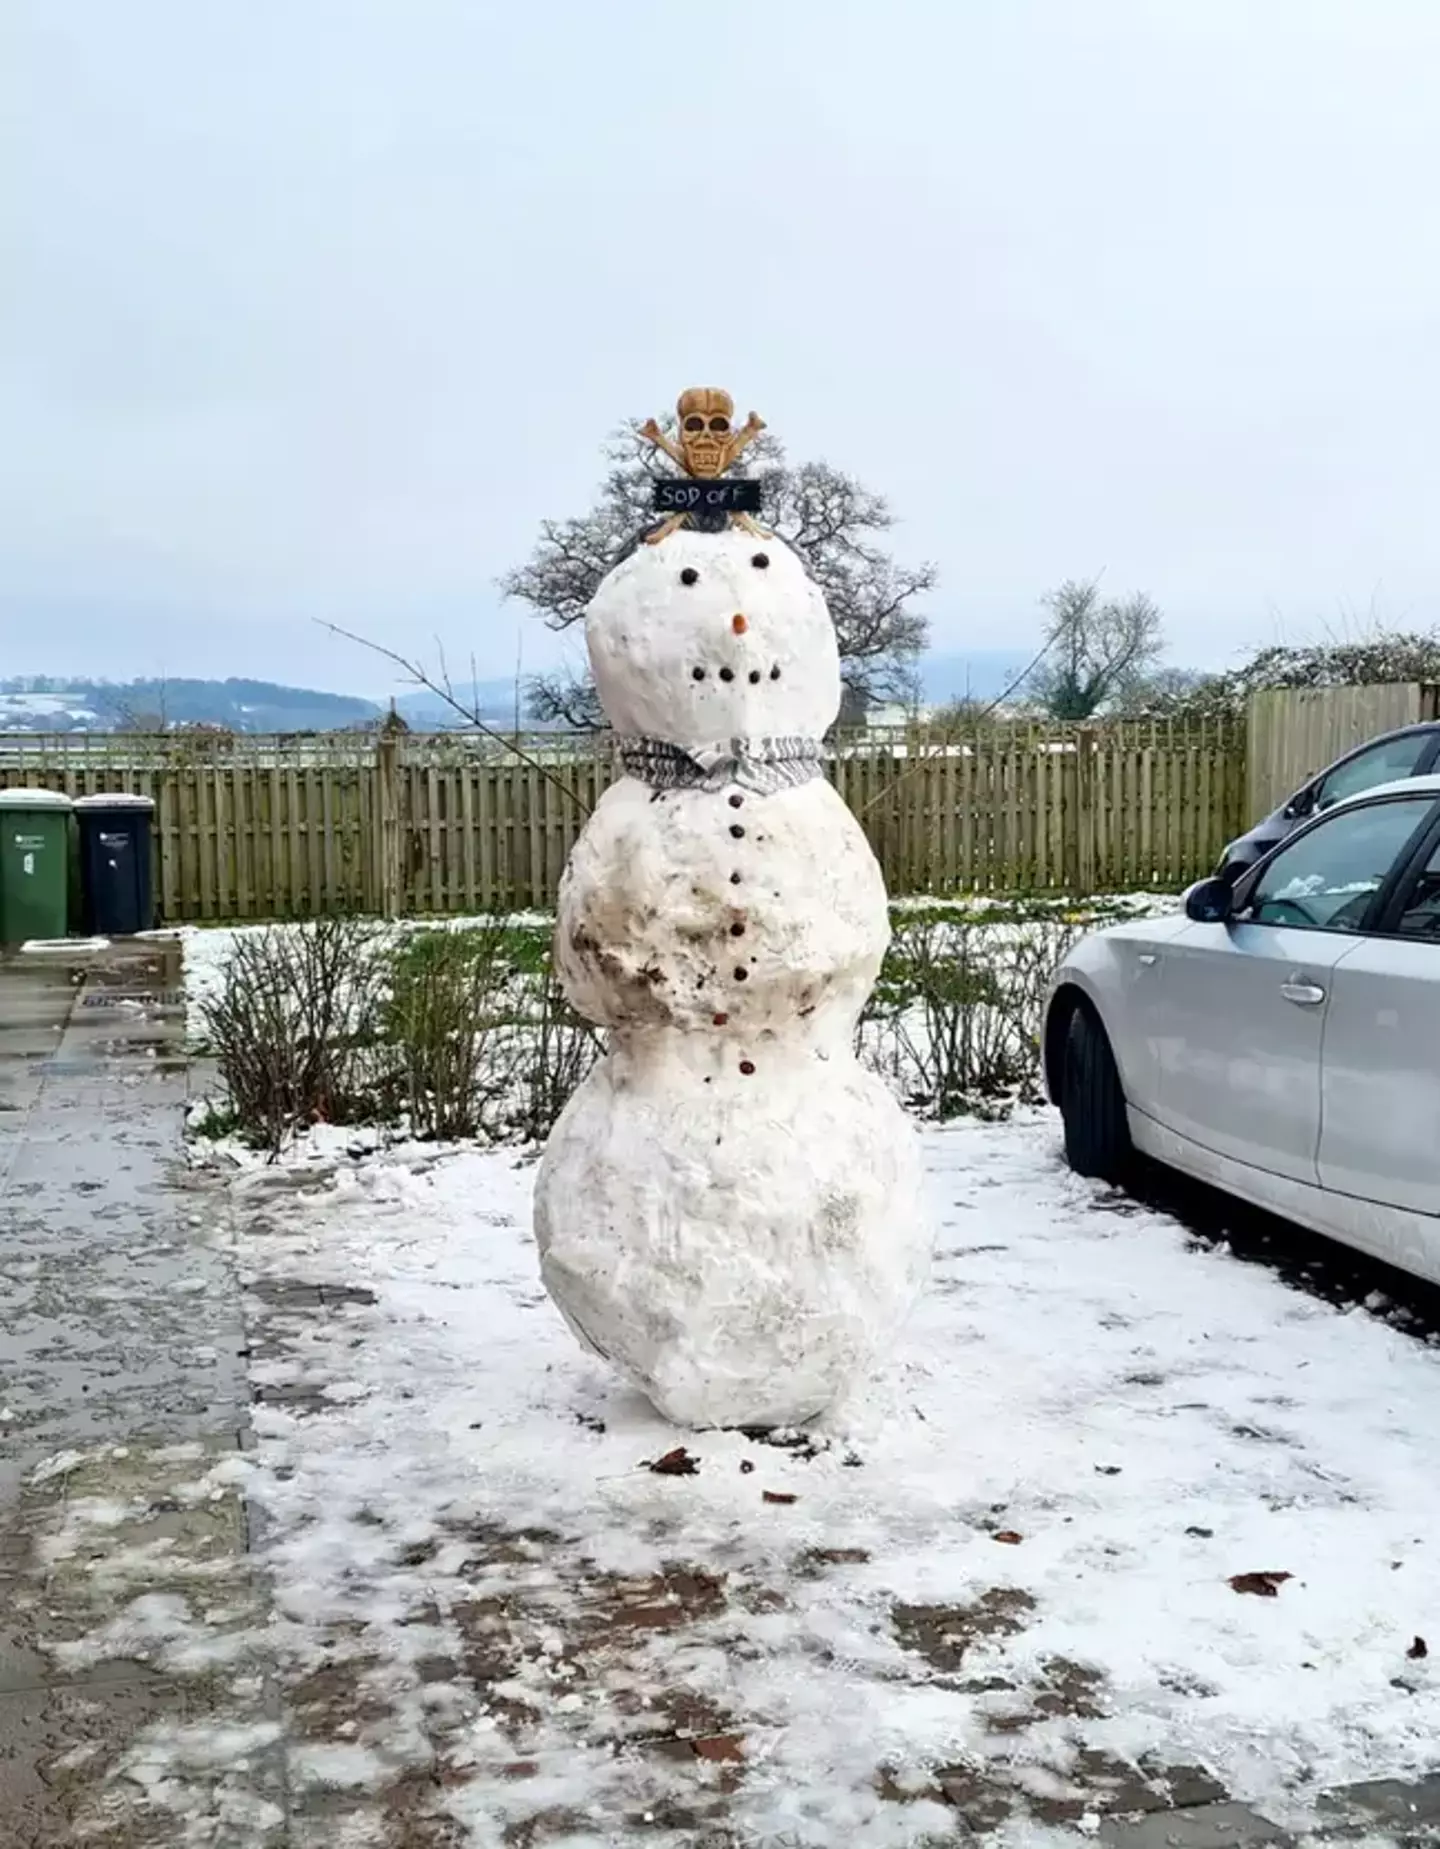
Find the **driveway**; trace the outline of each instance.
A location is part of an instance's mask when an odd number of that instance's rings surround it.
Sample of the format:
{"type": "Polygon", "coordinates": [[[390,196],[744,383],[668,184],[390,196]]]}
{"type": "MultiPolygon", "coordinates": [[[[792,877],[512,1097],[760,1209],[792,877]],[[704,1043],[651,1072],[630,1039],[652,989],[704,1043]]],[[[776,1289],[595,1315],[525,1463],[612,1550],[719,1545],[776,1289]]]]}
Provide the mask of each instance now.
{"type": "MultiPolygon", "coordinates": [[[[1440,1711],[1425,1633],[1436,1631],[1440,1357],[1363,1308],[1340,1309],[1196,1239],[1153,1209],[1078,1182],[1062,1169],[1053,1121],[1037,1116],[928,1133],[925,1148],[941,1239],[934,1286],[890,1374],[823,1432],[763,1441],[733,1432],[685,1439],[578,1353],[538,1287],[527,1219],[532,1170],[506,1154],[368,1151],[334,1132],[285,1169],[240,1168],[230,1186],[238,1257],[248,1281],[257,1448],[239,1466],[245,1493],[263,1511],[277,1617],[264,1639],[284,1692],[291,1830],[314,1844],[918,1843],[982,1833],[997,1843],[1274,1841],[1319,1832],[1423,1840],[1440,1711]]],[[[160,1670],[246,1648],[190,1599],[168,1610],[150,1648],[160,1670]]],[[[154,1739],[153,1784],[180,1816],[214,1776],[205,1741],[154,1739]]],[[[234,1485],[235,1465],[195,1478],[190,1497],[234,1485]]],[[[77,1551],[94,1537],[82,1513],[66,1532],[77,1551]]]]}

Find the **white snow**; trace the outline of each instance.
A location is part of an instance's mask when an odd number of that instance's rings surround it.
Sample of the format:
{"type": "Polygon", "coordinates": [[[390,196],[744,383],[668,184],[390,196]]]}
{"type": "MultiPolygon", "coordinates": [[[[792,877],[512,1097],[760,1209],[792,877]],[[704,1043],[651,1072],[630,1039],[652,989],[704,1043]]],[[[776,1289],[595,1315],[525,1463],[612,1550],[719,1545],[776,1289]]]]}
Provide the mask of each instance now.
{"type": "Polygon", "coordinates": [[[937,1766],[996,1783],[1016,1807],[997,1844],[1054,1841],[1023,1805],[1075,1792],[1078,1818],[1102,1810],[1080,1752],[1207,1766],[1231,1792],[1284,1819],[1324,1785],[1428,1770],[1440,1714],[1431,1662],[1406,1660],[1412,1637],[1435,1627],[1440,1356],[1362,1310],[1340,1312],[1221,1252],[1193,1248],[1176,1224],[1069,1176],[1049,1115],[925,1133],[929,1199],[942,1232],[934,1282],[885,1377],[823,1434],[815,1456],[718,1432],[686,1439],[696,1475],[650,1473],[679,1434],[577,1348],[539,1287],[527,1211],[533,1171],[501,1153],[397,1153],[342,1166],[323,1187],[236,1191],[239,1260],[258,1278],[321,1281],[375,1294],[346,1310],[266,1310],[259,1382],[306,1381],[312,1404],[256,1408],[256,1451],[223,1467],[262,1506],[278,1616],[259,1642],[301,1671],[323,1666],[349,1691],[308,1728],[299,1779],[384,1789],[408,1767],[433,1766],[435,1800],[485,1849],[532,1817],[589,1819],[568,1841],[626,1841],[638,1818],[715,1805],[743,1842],[910,1844],[955,1815],[933,1802],[937,1766]],[[1247,1571],[1292,1573],[1273,1598],[1237,1594],[1228,1580],[1247,1571]],[[905,1607],[942,1609],[926,1657],[924,1621],[905,1607]],[[718,1758],[690,1750],[689,1733],[719,1737],[718,1758]]]}
{"type": "Polygon", "coordinates": [[[689,1427],[792,1426],[830,1407],[884,1354],[922,1285],[932,1236],[921,1202],[914,1132],[883,1083],[856,1062],[848,1047],[776,1030],[768,1035],[650,1033],[623,1037],[580,1087],[555,1128],[536,1184],[535,1223],[545,1284],[583,1344],[624,1371],[671,1420],[689,1427]]]}
{"type": "Polygon", "coordinates": [[[607,717],[618,733],[664,739],[685,747],[701,747],[736,738],[823,736],[840,705],[839,657],[835,634],[822,594],[788,546],[732,529],[715,535],[680,530],[656,546],[640,545],[604,578],[586,613],[586,642],[596,686],[607,717]]]}
{"type": "Polygon", "coordinates": [[[716,1039],[715,1014],[724,1012],[726,1035],[739,1057],[763,1035],[806,1038],[817,1014],[837,1022],[843,1042],[873,985],[890,934],[883,877],[859,825],[835,789],[821,778],[765,796],[746,794],[733,808],[722,795],[701,790],[666,791],[658,804],[646,784],[626,776],[608,788],[574,847],[563,885],[554,961],[573,1006],[596,1024],[623,1029],[666,1024],[716,1039]]]}

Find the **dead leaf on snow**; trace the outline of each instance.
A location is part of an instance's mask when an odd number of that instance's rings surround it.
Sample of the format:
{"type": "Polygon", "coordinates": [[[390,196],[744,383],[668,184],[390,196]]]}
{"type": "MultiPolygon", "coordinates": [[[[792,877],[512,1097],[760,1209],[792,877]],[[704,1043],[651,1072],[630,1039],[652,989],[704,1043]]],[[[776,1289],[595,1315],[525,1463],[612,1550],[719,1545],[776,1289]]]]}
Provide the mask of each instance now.
{"type": "Polygon", "coordinates": [[[1406,1654],[1410,1660],[1420,1660],[1428,1657],[1428,1645],[1422,1636],[1416,1635],[1406,1654]]]}
{"type": "Polygon", "coordinates": [[[698,1459],[691,1456],[683,1446],[679,1446],[654,1461],[647,1461],[643,1466],[655,1474],[674,1476],[690,1476],[698,1473],[698,1459]]]}
{"type": "Polygon", "coordinates": [[[693,1740],[692,1747],[695,1755],[704,1760],[718,1762],[734,1762],[743,1761],[745,1757],[743,1739],[739,1736],[718,1735],[693,1740]]]}
{"type": "Polygon", "coordinates": [[[1015,1530],[1000,1530],[993,1534],[992,1539],[998,1543],[1008,1545],[1020,1545],[1023,1541],[1023,1536],[1015,1530]]]}
{"type": "Polygon", "coordinates": [[[1294,1577],[1291,1573],[1283,1571],[1258,1571],[1238,1574],[1230,1578],[1228,1583],[1235,1592],[1269,1598],[1277,1597],[1281,1585],[1294,1577]]]}
{"type": "Polygon", "coordinates": [[[790,1505],[796,1503],[798,1499],[796,1493],[772,1491],[767,1489],[762,1492],[763,1499],[767,1504],[790,1505]]]}

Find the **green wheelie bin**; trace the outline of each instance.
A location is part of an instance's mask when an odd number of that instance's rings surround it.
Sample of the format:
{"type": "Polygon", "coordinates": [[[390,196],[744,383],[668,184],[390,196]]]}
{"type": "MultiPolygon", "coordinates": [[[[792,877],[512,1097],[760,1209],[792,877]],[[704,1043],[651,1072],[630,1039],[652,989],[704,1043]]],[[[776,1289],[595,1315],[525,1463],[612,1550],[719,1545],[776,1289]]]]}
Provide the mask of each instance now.
{"type": "Polygon", "coordinates": [[[14,945],[28,941],[64,939],[69,922],[70,835],[72,802],[67,795],[47,790],[19,788],[0,790],[0,945],[14,945]]]}

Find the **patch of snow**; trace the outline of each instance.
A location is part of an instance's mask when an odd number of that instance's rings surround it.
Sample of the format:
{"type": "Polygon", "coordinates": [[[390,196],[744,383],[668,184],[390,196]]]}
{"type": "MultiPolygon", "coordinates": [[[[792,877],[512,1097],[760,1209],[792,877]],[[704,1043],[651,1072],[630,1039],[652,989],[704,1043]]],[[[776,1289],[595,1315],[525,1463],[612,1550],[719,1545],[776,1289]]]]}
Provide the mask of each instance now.
{"type": "MultiPolygon", "coordinates": [[[[455,1152],[419,1171],[383,1157],[336,1171],[319,1187],[255,1198],[263,1220],[239,1228],[238,1257],[256,1279],[318,1279],[374,1294],[344,1314],[289,1314],[271,1330],[310,1384],[365,1383],[368,1398],[258,1406],[248,1493],[262,1505],[278,1615],[273,1639],[301,1663],[345,1666],[370,1692],[345,1708],[328,1751],[367,1752],[386,1767],[443,1761],[447,1805],[477,1846],[548,1808],[589,1817],[600,1841],[623,1837],[627,1818],[696,1791],[696,1771],[630,1748],[686,1702],[743,1740],[744,1770],[727,1802],[744,1840],[916,1842],[938,1825],[935,1805],[878,1796],[877,1771],[922,1794],[934,1767],[962,1763],[1038,1795],[1071,1787],[1080,1750],[1205,1765],[1238,1797],[1272,1810],[1343,1780],[1413,1775],[1430,1767],[1440,1687],[1405,1651],[1432,1608],[1440,1487],[1430,1466],[1440,1415],[1440,1356],[1363,1314],[1344,1314],[1221,1252],[1194,1250],[1175,1223],[1068,1175],[1051,1119],[1031,1113],[1002,1126],[964,1124],[925,1133],[931,1207],[942,1230],[934,1280],[889,1375],[794,1451],[729,1432],[686,1437],[579,1354],[540,1288],[529,1224],[531,1170],[502,1153],[455,1152]],[[702,1590],[684,1620],[625,1628],[624,1599],[656,1599],[680,1569],[702,1590]],[[927,1656],[912,1609],[934,1606],[961,1639],[952,1669],[927,1656]],[[1275,1598],[1237,1595],[1233,1574],[1291,1572],[1275,1598]],[[645,1467],[684,1440],[696,1474],[659,1476],[645,1467]],[[437,1656],[455,1665],[438,1692],[421,1667],[437,1656]]],[[[1037,1844],[1046,1834],[1029,1822],[996,1840],[1037,1844]]]]}
{"type": "Polygon", "coordinates": [[[84,1462],[84,1454],[74,1449],[66,1449],[43,1460],[31,1470],[28,1480],[32,1487],[40,1486],[56,1478],[70,1474],[84,1462]]]}

